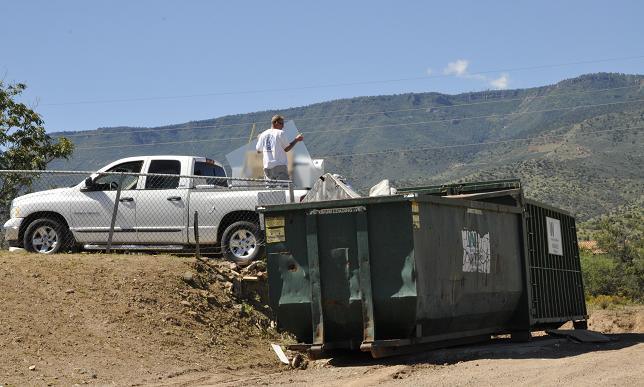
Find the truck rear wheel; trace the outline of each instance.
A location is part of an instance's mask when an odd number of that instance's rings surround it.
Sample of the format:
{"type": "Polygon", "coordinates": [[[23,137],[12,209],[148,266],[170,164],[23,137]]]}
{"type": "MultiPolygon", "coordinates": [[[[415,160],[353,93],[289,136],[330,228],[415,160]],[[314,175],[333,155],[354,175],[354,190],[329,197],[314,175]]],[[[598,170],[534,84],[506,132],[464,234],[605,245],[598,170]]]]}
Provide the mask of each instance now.
{"type": "Polygon", "coordinates": [[[258,225],[255,223],[247,221],[238,221],[228,226],[223,233],[221,243],[221,249],[225,258],[243,266],[250,264],[255,259],[260,256],[261,251],[263,247],[261,236],[258,225]]]}

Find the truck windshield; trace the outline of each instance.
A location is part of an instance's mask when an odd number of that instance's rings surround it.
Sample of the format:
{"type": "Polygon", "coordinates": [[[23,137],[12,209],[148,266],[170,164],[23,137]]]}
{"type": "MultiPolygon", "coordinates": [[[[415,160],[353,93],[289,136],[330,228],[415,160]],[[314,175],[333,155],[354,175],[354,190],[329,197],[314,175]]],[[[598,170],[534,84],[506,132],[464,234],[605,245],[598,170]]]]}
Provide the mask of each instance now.
{"type": "MultiPolygon", "coordinates": [[[[223,167],[212,163],[202,162],[195,162],[194,171],[194,175],[198,176],[215,177],[226,177],[226,173],[223,167]]],[[[228,187],[227,180],[223,179],[203,179],[206,180],[205,184],[228,187]]],[[[195,182],[198,184],[203,182],[195,182]]]]}

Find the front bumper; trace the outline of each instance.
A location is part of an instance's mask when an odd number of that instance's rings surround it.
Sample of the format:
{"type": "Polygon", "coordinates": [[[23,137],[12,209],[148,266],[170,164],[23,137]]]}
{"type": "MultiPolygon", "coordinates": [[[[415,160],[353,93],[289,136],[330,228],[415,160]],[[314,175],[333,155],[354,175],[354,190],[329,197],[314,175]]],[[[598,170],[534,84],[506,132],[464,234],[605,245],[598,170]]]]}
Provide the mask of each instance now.
{"type": "Polygon", "coordinates": [[[24,218],[11,218],[3,225],[4,231],[4,238],[10,245],[14,242],[18,242],[20,226],[24,218]]]}

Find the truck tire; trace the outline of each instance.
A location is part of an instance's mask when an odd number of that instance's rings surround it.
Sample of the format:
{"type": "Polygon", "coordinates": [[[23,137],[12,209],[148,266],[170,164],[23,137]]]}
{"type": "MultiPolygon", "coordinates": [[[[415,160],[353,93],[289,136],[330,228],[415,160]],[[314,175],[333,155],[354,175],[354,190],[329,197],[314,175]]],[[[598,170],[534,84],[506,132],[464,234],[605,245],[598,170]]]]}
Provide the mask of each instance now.
{"type": "Polygon", "coordinates": [[[228,226],[223,233],[221,243],[221,250],[225,258],[234,262],[241,266],[249,265],[255,259],[260,256],[261,251],[263,247],[259,226],[255,223],[247,221],[238,221],[228,226]]]}
{"type": "Polygon", "coordinates": [[[27,251],[45,254],[55,254],[65,247],[71,245],[69,240],[70,234],[65,225],[61,224],[58,220],[50,218],[39,218],[30,223],[24,233],[23,242],[24,247],[27,251]]]}

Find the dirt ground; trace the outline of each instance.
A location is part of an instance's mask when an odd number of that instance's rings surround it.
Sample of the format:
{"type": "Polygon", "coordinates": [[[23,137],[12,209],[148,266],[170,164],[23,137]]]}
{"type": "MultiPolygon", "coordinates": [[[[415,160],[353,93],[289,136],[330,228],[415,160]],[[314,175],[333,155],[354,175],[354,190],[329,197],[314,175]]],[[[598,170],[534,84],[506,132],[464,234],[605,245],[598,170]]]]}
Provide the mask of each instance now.
{"type": "Polygon", "coordinates": [[[190,258],[141,255],[98,255],[80,254],[45,257],[19,253],[1,252],[0,257],[0,386],[45,385],[141,385],[164,386],[223,385],[297,385],[362,386],[379,384],[428,385],[644,385],[644,307],[629,307],[613,310],[591,310],[590,329],[607,333],[612,342],[601,344],[583,344],[542,335],[527,343],[516,344],[503,339],[486,344],[431,351],[419,354],[376,360],[362,353],[341,353],[330,359],[311,361],[306,370],[293,370],[277,361],[268,343],[289,341],[288,337],[278,334],[263,315],[233,299],[229,279],[190,258]]]}
{"type": "Polygon", "coordinates": [[[267,343],[285,339],[268,326],[269,320],[232,299],[230,283],[221,277],[209,286],[203,284],[212,273],[200,272],[193,258],[141,255],[97,255],[83,254],[47,256],[2,252],[0,256],[0,385],[57,385],[90,384],[140,385],[166,381],[187,373],[215,370],[229,372],[237,370],[260,368],[267,373],[277,368],[274,355],[267,343]],[[201,286],[191,286],[183,278],[188,271],[201,286]]]}

